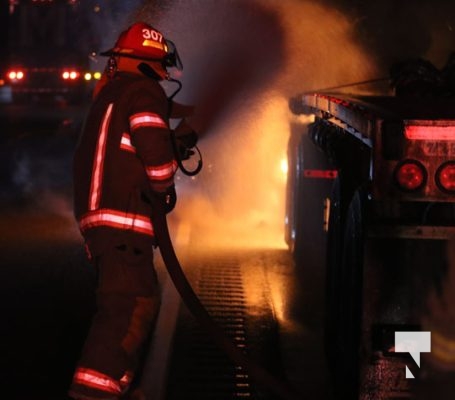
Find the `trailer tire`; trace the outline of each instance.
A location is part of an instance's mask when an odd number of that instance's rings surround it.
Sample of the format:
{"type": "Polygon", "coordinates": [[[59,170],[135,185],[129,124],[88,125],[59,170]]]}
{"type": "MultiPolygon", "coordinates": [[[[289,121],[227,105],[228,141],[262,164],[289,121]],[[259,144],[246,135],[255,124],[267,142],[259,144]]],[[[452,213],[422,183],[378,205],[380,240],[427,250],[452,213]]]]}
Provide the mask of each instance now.
{"type": "Polygon", "coordinates": [[[335,395],[339,398],[345,398],[354,399],[358,398],[359,387],[359,364],[361,332],[361,314],[363,279],[363,256],[364,234],[363,224],[365,197],[363,190],[357,189],[354,194],[347,210],[344,230],[340,220],[338,235],[343,229],[343,235],[339,241],[339,249],[333,244],[338,262],[333,259],[328,288],[332,288],[334,292],[328,295],[326,323],[328,330],[326,336],[326,342],[333,380],[335,395]]]}
{"type": "Polygon", "coordinates": [[[325,304],[324,327],[324,345],[325,353],[330,371],[333,373],[335,358],[334,356],[336,347],[333,338],[336,334],[336,327],[339,325],[337,308],[340,295],[339,285],[340,273],[341,269],[339,263],[341,256],[341,224],[340,179],[336,178],[334,182],[330,199],[330,209],[328,225],[329,227],[327,238],[326,271],[325,304]]]}

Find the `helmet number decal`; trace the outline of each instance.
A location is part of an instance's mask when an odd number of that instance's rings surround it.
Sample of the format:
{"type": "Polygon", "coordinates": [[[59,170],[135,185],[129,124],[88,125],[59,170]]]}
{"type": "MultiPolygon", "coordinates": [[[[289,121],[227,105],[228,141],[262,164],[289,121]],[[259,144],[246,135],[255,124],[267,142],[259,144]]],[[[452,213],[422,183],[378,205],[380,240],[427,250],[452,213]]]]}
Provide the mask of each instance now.
{"type": "Polygon", "coordinates": [[[142,34],[144,39],[149,40],[151,39],[160,43],[164,42],[163,41],[163,35],[160,33],[152,29],[148,29],[144,28],[143,30],[142,28],[142,34]]]}

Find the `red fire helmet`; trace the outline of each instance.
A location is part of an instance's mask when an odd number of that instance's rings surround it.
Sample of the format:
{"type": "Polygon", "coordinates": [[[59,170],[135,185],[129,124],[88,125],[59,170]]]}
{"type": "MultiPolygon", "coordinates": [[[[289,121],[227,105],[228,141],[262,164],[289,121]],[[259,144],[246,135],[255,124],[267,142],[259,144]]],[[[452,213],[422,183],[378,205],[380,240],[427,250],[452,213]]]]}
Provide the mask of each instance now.
{"type": "Polygon", "coordinates": [[[182,70],[182,65],[174,44],[170,41],[165,39],[164,35],[159,31],[151,26],[143,22],[137,22],[132,25],[126,30],[121,33],[114,47],[100,54],[104,56],[121,56],[140,59],[146,61],[157,61],[162,62],[164,67],[175,67],[182,70]]]}

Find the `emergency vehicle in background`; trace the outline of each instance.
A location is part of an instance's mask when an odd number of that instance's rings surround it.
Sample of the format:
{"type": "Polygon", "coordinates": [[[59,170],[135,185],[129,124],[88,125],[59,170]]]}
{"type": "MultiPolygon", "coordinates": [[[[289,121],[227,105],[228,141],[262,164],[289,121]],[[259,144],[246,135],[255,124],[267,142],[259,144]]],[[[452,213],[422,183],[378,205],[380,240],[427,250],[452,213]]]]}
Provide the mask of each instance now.
{"type": "Polygon", "coordinates": [[[93,39],[86,11],[82,9],[81,0],[9,0],[7,21],[8,27],[5,31],[7,36],[5,60],[2,64],[1,78],[4,92],[7,89],[13,102],[34,101],[46,100],[69,103],[77,103],[87,98],[90,94],[95,80],[100,78],[100,74],[91,70],[90,57],[95,54],[97,44],[93,39]]]}
{"type": "Polygon", "coordinates": [[[405,378],[405,365],[416,375],[419,369],[408,355],[394,352],[394,331],[419,331],[423,329],[421,323],[429,291],[439,286],[447,270],[446,253],[448,240],[455,232],[455,96],[415,95],[411,93],[372,96],[322,92],[297,95],[290,100],[290,109],[297,118],[292,122],[288,151],[288,172],[286,230],[286,240],[295,257],[297,267],[306,270],[304,276],[312,278],[319,276],[325,304],[325,350],[337,398],[385,399],[410,397],[415,380],[405,378]]]}

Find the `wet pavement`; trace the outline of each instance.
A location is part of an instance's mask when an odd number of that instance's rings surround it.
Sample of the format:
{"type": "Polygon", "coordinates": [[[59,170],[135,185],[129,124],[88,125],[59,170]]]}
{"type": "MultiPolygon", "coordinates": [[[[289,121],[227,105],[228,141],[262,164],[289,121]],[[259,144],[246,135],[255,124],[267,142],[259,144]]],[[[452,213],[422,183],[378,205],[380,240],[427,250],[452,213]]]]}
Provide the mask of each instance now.
{"type": "MultiPolygon", "coordinates": [[[[94,310],[95,273],[85,257],[81,239],[72,215],[71,196],[71,157],[81,123],[79,110],[55,110],[44,115],[37,108],[29,112],[0,109],[0,122],[5,129],[0,139],[0,313],[0,370],[1,398],[12,400],[66,400],[66,391],[94,310]]],[[[294,260],[284,244],[282,234],[266,236],[267,224],[260,218],[252,235],[248,228],[248,219],[232,214],[215,213],[205,202],[193,198],[196,191],[205,189],[201,181],[195,190],[186,182],[178,179],[179,201],[169,220],[176,250],[192,286],[215,321],[240,349],[281,383],[292,387],[302,399],[334,400],[323,345],[323,333],[325,272],[320,259],[307,254],[303,260],[294,260]]],[[[163,292],[163,302],[141,382],[148,400],[205,399],[216,400],[240,398],[267,400],[280,398],[270,383],[257,380],[218,349],[179,298],[157,251],[156,264],[163,292]]],[[[381,382],[389,378],[391,387],[400,389],[396,394],[410,396],[403,379],[396,380],[395,369],[403,376],[405,362],[376,354],[368,370],[369,393],[362,400],[390,399],[390,393],[382,394],[381,382]]],[[[438,399],[452,398],[454,380],[451,374],[429,369],[422,365],[416,400],[426,400],[438,392],[438,399]]],[[[313,254],[324,254],[324,240],[314,234],[313,254]]],[[[419,268],[426,272],[428,263],[422,261],[419,268]]],[[[257,219],[254,208],[250,214],[257,219]]]]}
{"type": "MultiPolygon", "coordinates": [[[[1,254],[1,302],[3,321],[1,331],[2,389],[8,393],[8,399],[64,399],[67,386],[93,310],[94,274],[83,253],[80,238],[70,215],[61,215],[27,205],[13,206],[3,206],[0,218],[2,229],[1,254]]],[[[178,252],[183,255],[182,262],[191,282],[217,323],[256,361],[280,379],[286,380],[299,391],[313,398],[325,399],[327,390],[321,354],[321,342],[317,327],[304,322],[299,285],[291,257],[285,249],[204,249],[193,246],[194,252],[181,247],[178,252]]],[[[160,337],[173,336],[167,356],[168,366],[161,364],[162,371],[146,369],[143,379],[145,386],[160,374],[164,381],[161,396],[151,387],[148,399],[178,399],[193,398],[222,399],[246,397],[254,399],[276,399],[270,389],[250,379],[247,372],[232,363],[212,342],[183,304],[178,303],[175,332],[163,331],[160,337]]],[[[162,262],[158,255],[157,266],[163,287],[169,284],[162,262]]],[[[163,315],[168,312],[169,306],[165,301],[163,315]]]]}
{"type": "MultiPolygon", "coordinates": [[[[80,236],[72,216],[71,199],[71,156],[81,124],[82,110],[68,109],[30,108],[13,107],[0,109],[0,121],[5,128],[1,141],[0,222],[0,302],[2,321],[0,328],[0,377],[2,390],[9,400],[63,400],[94,309],[94,271],[86,260],[80,236]]],[[[305,297],[302,292],[315,290],[302,286],[301,265],[296,265],[280,239],[276,244],[259,233],[253,243],[240,231],[228,232],[249,246],[224,244],[220,247],[208,239],[206,226],[185,223],[185,212],[179,213],[178,208],[170,220],[171,232],[175,232],[177,252],[193,287],[216,321],[249,356],[275,376],[310,398],[328,399],[328,385],[322,350],[321,318],[322,306],[320,299],[305,297]]],[[[269,399],[276,397],[268,386],[255,381],[217,349],[181,301],[168,277],[158,253],[156,264],[165,296],[155,335],[158,346],[152,346],[143,379],[149,400],[197,398],[219,399],[243,397],[269,399]]],[[[226,236],[221,228],[219,235],[226,236]]]]}
{"type": "MultiPolygon", "coordinates": [[[[191,267],[198,266],[192,274],[193,286],[215,321],[231,336],[233,341],[253,360],[279,379],[292,387],[296,392],[301,393],[300,397],[327,398],[323,370],[319,369],[321,356],[317,345],[310,351],[305,348],[311,340],[312,327],[303,323],[297,301],[302,298],[298,292],[291,260],[287,251],[271,249],[238,250],[210,252],[201,254],[190,262],[191,267]]],[[[183,399],[183,393],[195,393],[195,398],[218,399],[238,398],[269,399],[279,398],[268,382],[258,382],[243,369],[236,367],[220,352],[183,307],[177,327],[173,358],[169,376],[169,399],[183,399]],[[224,369],[218,366],[230,367],[230,372],[224,369]]]]}
{"type": "Polygon", "coordinates": [[[35,398],[40,399],[61,398],[68,384],[81,341],[85,334],[93,307],[93,275],[91,270],[86,267],[84,257],[74,236],[70,238],[72,229],[65,218],[21,207],[7,208],[3,206],[1,220],[2,231],[1,240],[0,287],[1,327],[1,372],[0,376],[2,391],[8,394],[8,398],[22,399],[35,398]]]}

